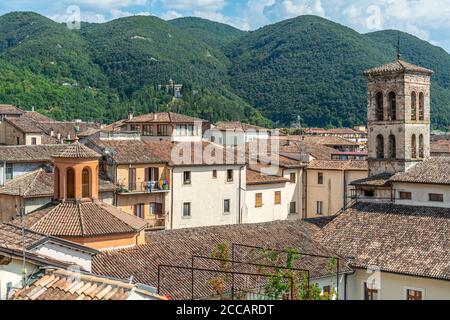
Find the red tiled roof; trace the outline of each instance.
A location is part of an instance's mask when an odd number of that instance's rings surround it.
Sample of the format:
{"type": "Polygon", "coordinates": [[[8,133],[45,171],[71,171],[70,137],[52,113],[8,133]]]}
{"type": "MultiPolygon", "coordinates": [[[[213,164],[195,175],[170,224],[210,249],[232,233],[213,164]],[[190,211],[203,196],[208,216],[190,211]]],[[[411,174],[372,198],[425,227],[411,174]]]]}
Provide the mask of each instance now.
{"type": "Polygon", "coordinates": [[[23,111],[17,107],[13,105],[4,104],[0,104],[0,114],[7,115],[22,115],[23,113],[23,111]]]}
{"type": "Polygon", "coordinates": [[[394,73],[412,72],[417,73],[422,73],[428,75],[432,75],[433,71],[422,67],[411,64],[402,60],[397,60],[397,61],[390,63],[364,71],[364,75],[374,75],[394,73]]]}
{"type": "Polygon", "coordinates": [[[204,122],[208,121],[188,116],[171,112],[161,112],[159,113],[151,113],[134,117],[130,120],[125,120],[125,123],[185,123],[204,122]]]}
{"type": "Polygon", "coordinates": [[[284,184],[288,182],[290,180],[279,176],[267,175],[264,174],[260,172],[249,169],[247,169],[246,177],[246,181],[247,185],[256,185],[277,184],[284,184]]]}
{"type": "Polygon", "coordinates": [[[243,131],[245,132],[249,130],[268,130],[268,129],[258,126],[244,123],[237,121],[231,121],[227,122],[218,122],[216,123],[214,128],[212,129],[222,130],[220,131],[231,130],[243,131]]]}
{"type": "Polygon", "coordinates": [[[16,291],[13,295],[13,300],[108,300],[128,300],[134,291],[155,299],[163,299],[147,291],[137,289],[136,285],[122,281],[110,279],[98,276],[76,273],[59,269],[47,270],[42,274],[32,283],[23,289],[16,291]]]}
{"type": "Polygon", "coordinates": [[[323,245],[349,259],[350,267],[365,268],[376,265],[381,271],[446,280],[450,280],[450,234],[450,208],[425,207],[375,203],[358,203],[337,217],[318,233],[318,238],[323,245]]]}
{"type": "Polygon", "coordinates": [[[62,151],[58,152],[53,155],[54,158],[100,158],[101,156],[100,154],[78,142],[76,142],[72,144],[67,146],[62,151]]]}
{"type": "Polygon", "coordinates": [[[359,171],[368,171],[368,162],[360,160],[313,160],[308,165],[307,169],[322,170],[338,170],[342,171],[346,170],[346,171],[350,170],[359,171]]]}
{"type": "MultiPolygon", "coordinates": [[[[78,203],[72,202],[68,202],[53,204],[33,212],[27,215],[24,220],[26,227],[33,231],[54,236],[69,237],[89,237],[105,235],[133,233],[138,232],[145,228],[146,223],[144,220],[128,214],[115,207],[106,204],[106,203],[94,201],[95,202],[82,202],[78,203]]],[[[19,223],[16,219],[14,223],[19,223]]]]}

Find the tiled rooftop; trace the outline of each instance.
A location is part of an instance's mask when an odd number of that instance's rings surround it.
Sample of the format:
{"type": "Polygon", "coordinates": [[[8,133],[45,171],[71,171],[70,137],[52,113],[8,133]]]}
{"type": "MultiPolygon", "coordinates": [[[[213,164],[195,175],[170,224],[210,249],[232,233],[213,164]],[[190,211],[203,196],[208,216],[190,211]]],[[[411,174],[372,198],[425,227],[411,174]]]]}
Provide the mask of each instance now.
{"type": "Polygon", "coordinates": [[[264,174],[260,172],[249,169],[247,169],[246,176],[246,181],[247,185],[257,185],[278,184],[284,184],[288,182],[289,182],[289,180],[279,176],[269,175],[264,174]]]}
{"type": "Polygon", "coordinates": [[[187,123],[202,122],[206,122],[208,121],[197,118],[184,115],[171,112],[161,112],[159,113],[152,113],[133,117],[131,120],[125,120],[125,123],[187,123]]]}
{"type": "Polygon", "coordinates": [[[450,184],[450,157],[437,157],[428,159],[423,162],[419,163],[413,167],[409,169],[406,173],[399,173],[393,176],[390,180],[392,182],[426,183],[433,184],[441,184],[446,185],[450,184]]]}
{"type": "Polygon", "coordinates": [[[308,165],[307,169],[322,170],[337,170],[342,171],[347,170],[364,171],[368,171],[368,162],[360,160],[313,160],[308,165]]]}
{"type": "MultiPolygon", "coordinates": [[[[144,220],[128,214],[115,207],[109,205],[105,203],[95,201],[93,202],[80,202],[82,203],[68,202],[51,204],[43,208],[28,214],[24,219],[25,226],[31,230],[36,232],[54,236],[69,237],[89,237],[116,234],[136,233],[143,230],[146,224],[144,220]]],[[[13,222],[18,225],[18,219],[13,222]]]]}
{"type": "Polygon", "coordinates": [[[265,128],[249,124],[244,123],[237,121],[231,121],[227,122],[223,121],[224,122],[217,122],[214,129],[221,130],[221,131],[230,130],[241,131],[245,132],[249,130],[270,130],[265,128]]]}
{"type": "Polygon", "coordinates": [[[163,299],[145,290],[138,289],[136,285],[117,280],[110,279],[93,275],[81,274],[59,269],[47,270],[42,274],[32,283],[25,288],[17,291],[13,295],[13,299],[18,300],[128,300],[134,292],[153,299],[163,299]]]}
{"type": "Polygon", "coordinates": [[[432,75],[433,71],[422,67],[411,64],[402,60],[397,60],[397,61],[390,63],[364,71],[364,75],[376,75],[381,74],[398,73],[409,72],[418,73],[422,73],[428,75],[432,75]]]}
{"type": "Polygon", "coordinates": [[[437,279],[450,280],[450,209],[413,206],[404,206],[389,204],[378,204],[359,203],[344,212],[327,225],[318,235],[319,240],[326,247],[349,259],[354,258],[349,262],[352,267],[365,269],[370,266],[380,267],[382,271],[437,279]]]}
{"type": "Polygon", "coordinates": [[[94,158],[99,158],[102,156],[93,150],[78,142],[76,142],[72,144],[67,146],[63,150],[52,155],[55,158],[87,158],[85,159],[94,158]]]}

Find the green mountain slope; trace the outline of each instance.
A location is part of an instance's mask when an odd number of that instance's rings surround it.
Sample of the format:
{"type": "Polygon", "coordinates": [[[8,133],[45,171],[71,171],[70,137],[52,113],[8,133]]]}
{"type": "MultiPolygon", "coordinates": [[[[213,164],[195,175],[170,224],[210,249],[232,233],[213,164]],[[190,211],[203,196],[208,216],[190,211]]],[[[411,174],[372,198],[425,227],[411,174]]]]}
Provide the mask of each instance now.
{"type": "MultiPolygon", "coordinates": [[[[289,124],[300,115],[305,126],[349,126],[359,122],[364,122],[366,117],[365,81],[362,73],[364,69],[393,61],[396,57],[396,32],[394,41],[393,34],[388,31],[374,34],[362,35],[349,28],[315,16],[303,16],[265,27],[240,38],[226,48],[232,64],[230,75],[233,80],[232,84],[237,94],[262,111],[263,115],[283,125],[289,124]]],[[[449,124],[450,106],[448,79],[450,72],[450,55],[443,50],[435,47],[410,35],[402,34],[405,60],[437,70],[433,91],[433,123],[440,126],[449,124]]]]}
{"type": "Polygon", "coordinates": [[[223,48],[227,44],[246,34],[247,33],[243,31],[228,25],[196,17],[184,17],[169,21],[169,23],[189,33],[189,34],[197,39],[202,41],[215,48],[223,48]]]}
{"type": "MultiPolygon", "coordinates": [[[[184,18],[167,21],[154,17],[128,17],[101,24],[83,23],[81,30],[70,30],[64,25],[31,12],[15,12],[0,17],[0,103],[13,103],[26,108],[34,106],[51,116],[61,119],[78,118],[110,122],[125,117],[130,109],[137,114],[168,110],[201,117],[210,121],[227,120],[240,120],[262,125],[288,126],[300,116],[304,126],[349,126],[366,121],[365,79],[361,73],[364,69],[393,61],[396,57],[397,32],[389,30],[362,35],[349,28],[315,16],[302,16],[265,27],[253,32],[243,32],[232,27],[198,18],[184,18]],[[175,100],[158,86],[166,84],[170,78],[183,85],[183,100],[175,100]]],[[[408,34],[402,34],[402,51],[404,60],[435,70],[432,89],[432,125],[442,128],[450,125],[450,55],[443,50],[408,34]]]]}
{"type": "Polygon", "coordinates": [[[65,25],[56,23],[49,19],[37,14],[29,12],[19,12],[5,15],[0,17],[0,58],[12,63],[17,66],[26,68],[34,73],[42,75],[61,83],[65,82],[84,86],[105,87],[107,80],[98,66],[93,63],[87,49],[87,45],[78,32],[69,30],[65,25]]]}

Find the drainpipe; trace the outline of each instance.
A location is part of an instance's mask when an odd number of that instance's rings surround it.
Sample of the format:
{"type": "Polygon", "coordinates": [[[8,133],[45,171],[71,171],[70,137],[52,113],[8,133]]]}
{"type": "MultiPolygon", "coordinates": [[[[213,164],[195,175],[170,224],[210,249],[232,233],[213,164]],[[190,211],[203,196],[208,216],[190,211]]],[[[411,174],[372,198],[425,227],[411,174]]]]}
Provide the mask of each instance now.
{"type": "Polygon", "coordinates": [[[171,188],[171,201],[170,218],[170,230],[173,230],[173,213],[174,195],[174,168],[171,168],[171,184],[170,182],[171,188]]]}
{"type": "Polygon", "coordinates": [[[304,208],[303,218],[305,219],[307,218],[308,206],[307,208],[308,202],[308,191],[307,193],[308,187],[308,172],[307,168],[304,168],[303,180],[304,188],[303,186],[304,200],[304,204],[303,208],[304,208]]]}
{"type": "Polygon", "coordinates": [[[242,188],[242,169],[246,167],[245,166],[241,166],[240,168],[239,166],[239,198],[238,196],[239,201],[238,201],[239,203],[238,224],[242,224],[242,215],[241,202],[242,202],[241,198],[241,194],[243,189],[242,188]]]}

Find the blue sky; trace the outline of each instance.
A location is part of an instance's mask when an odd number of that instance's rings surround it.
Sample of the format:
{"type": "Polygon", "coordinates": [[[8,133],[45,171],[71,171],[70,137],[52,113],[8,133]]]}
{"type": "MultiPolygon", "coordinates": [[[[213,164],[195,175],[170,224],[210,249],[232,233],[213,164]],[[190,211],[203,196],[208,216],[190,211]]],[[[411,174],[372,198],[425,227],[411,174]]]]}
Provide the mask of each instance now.
{"type": "Polygon", "coordinates": [[[324,17],[355,29],[360,32],[368,32],[385,29],[398,29],[415,35],[434,44],[442,47],[450,53],[450,0],[296,0],[120,0],[2,0],[0,4],[0,15],[12,11],[34,11],[61,22],[67,21],[67,16],[73,14],[73,10],[79,8],[82,21],[102,22],[121,17],[133,15],[155,15],[165,19],[171,19],[183,16],[196,16],[229,24],[244,30],[253,30],[265,25],[304,14],[312,14],[324,17]]]}

